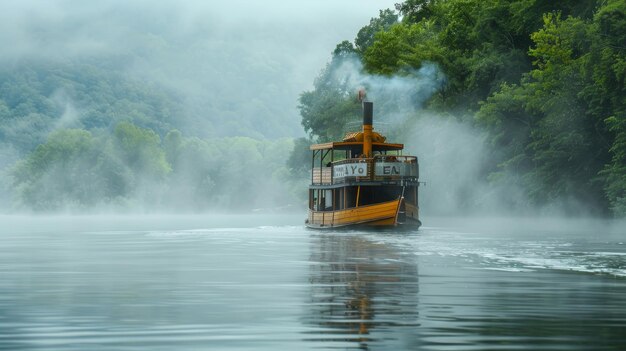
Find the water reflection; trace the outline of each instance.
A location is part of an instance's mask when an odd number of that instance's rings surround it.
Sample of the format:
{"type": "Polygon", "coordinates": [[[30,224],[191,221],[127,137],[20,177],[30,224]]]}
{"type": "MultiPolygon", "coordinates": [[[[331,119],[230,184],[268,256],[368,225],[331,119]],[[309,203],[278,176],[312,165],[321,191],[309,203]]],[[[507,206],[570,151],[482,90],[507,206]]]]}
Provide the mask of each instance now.
{"type": "Polygon", "coordinates": [[[306,340],[332,342],[343,344],[336,346],[365,349],[384,340],[385,348],[391,349],[412,344],[411,339],[415,337],[415,330],[418,326],[418,271],[415,256],[383,242],[375,242],[362,235],[335,234],[312,236],[309,279],[310,283],[310,301],[305,319],[306,323],[315,327],[312,332],[308,330],[306,340]]]}

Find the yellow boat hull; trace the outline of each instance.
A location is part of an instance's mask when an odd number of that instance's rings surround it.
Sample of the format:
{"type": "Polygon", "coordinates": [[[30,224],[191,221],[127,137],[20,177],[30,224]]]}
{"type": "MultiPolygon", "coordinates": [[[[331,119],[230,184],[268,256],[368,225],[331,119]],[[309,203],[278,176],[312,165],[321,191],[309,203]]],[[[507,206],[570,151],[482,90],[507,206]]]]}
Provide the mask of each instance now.
{"type": "Polygon", "coordinates": [[[334,211],[319,211],[309,210],[306,226],[314,228],[326,228],[341,227],[353,225],[390,226],[394,226],[398,224],[398,216],[402,199],[400,199],[380,203],[367,205],[334,211]]]}

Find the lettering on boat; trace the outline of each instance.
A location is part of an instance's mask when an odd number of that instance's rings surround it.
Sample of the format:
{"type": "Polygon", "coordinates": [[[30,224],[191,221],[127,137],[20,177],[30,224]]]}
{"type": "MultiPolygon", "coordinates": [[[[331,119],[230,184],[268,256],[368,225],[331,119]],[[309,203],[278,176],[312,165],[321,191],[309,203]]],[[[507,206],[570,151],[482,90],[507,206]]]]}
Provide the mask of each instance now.
{"type": "Polygon", "coordinates": [[[384,175],[399,175],[400,173],[400,172],[396,165],[383,165],[382,168],[383,172],[381,173],[384,175]]]}
{"type": "Polygon", "coordinates": [[[374,169],[374,174],[377,176],[402,176],[404,177],[417,176],[417,164],[409,164],[402,162],[376,162],[374,169]]]}
{"type": "Polygon", "coordinates": [[[356,177],[354,176],[361,177],[367,175],[367,164],[363,163],[356,163],[352,164],[337,165],[333,167],[333,177],[337,178],[346,177],[356,177]]]}

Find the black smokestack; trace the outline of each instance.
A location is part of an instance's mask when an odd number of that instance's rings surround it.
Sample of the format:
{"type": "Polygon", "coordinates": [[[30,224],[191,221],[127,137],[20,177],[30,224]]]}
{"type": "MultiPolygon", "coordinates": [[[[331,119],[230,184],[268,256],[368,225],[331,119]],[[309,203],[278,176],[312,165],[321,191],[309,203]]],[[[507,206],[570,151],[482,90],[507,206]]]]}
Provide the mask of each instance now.
{"type": "Polygon", "coordinates": [[[373,123],[373,103],[371,102],[363,102],[363,125],[372,125],[373,123]]]}

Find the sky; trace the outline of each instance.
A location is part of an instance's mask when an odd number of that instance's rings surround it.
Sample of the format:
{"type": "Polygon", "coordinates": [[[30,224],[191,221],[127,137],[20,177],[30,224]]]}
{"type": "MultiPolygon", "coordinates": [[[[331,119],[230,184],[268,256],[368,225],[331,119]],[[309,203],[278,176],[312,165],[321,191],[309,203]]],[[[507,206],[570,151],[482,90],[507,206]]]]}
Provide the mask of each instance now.
{"type": "Polygon", "coordinates": [[[265,45],[265,50],[257,45],[250,45],[250,55],[265,54],[279,59],[285,55],[300,51],[302,58],[312,63],[322,64],[327,59],[335,44],[345,39],[353,39],[359,29],[368,23],[370,18],[377,16],[380,9],[393,8],[395,1],[367,0],[320,1],[302,0],[289,2],[273,0],[259,1],[234,0],[218,2],[212,1],[147,1],[143,0],[129,1],[107,0],[96,2],[65,0],[48,1],[26,0],[25,1],[0,3],[0,39],[8,50],[3,50],[2,56],[18,57],[23,55],[42,54],[54,56],[67,56],[91,52],[100,52],[129,49],[125,46],[134,42],[128,35],[138,30],[145,34],[166,35],[168,39],[184,43],[198,34],[218,38],[265,45]]]}

